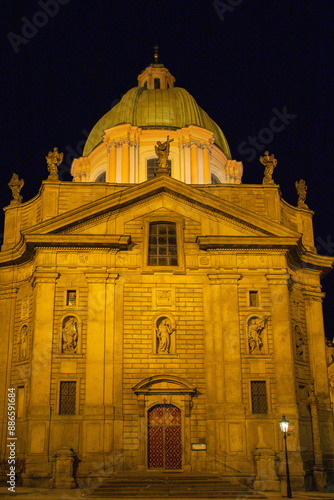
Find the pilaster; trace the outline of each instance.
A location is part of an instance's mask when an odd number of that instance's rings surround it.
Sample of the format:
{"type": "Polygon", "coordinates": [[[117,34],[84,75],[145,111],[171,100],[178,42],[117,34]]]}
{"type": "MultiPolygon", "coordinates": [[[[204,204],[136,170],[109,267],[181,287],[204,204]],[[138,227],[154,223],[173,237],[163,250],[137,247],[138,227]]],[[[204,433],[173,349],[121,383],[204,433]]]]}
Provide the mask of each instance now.
{"type": "Polygon", "coordinates": [[[122,177],[122,183],[128,183],[129,181],[129,146],[128,141],[124,141],[122,144],[122,177]]]}
{"type": "Polygon", "coordinates": [[[33,330],[31,352],[30,385],[30,393],[28,411],[29,420],[27,438],[27,447],[28,455],[26,465],[26,470],[23,476],[25,486],[33,485],[36,478],[48,480],[51,470],[51,465],[48,460],[49,448],[49,433],[51,408],[50,404],[51,382],[52,348],[54,317],[54,305],[56,280],[59,275],[58,273],[37,268],[32,277],[32,283],[34,298],[33,330]]]}
{"type": "Polygon", "coordinates": [[[290,312],[289,285],[289,274],[267,274],[266,277],[269,285],[271,297],[271,313],[274,348],[274,354],[277,389],[277,405],[278,413],[287,415],[297,417],[296,389],[294,384],[295,374],[290,312]]]}
{"type": "Polygon", "coordinates": [[[196,144],[192,144],[190,148],[191,158],[191,183],[194,184],[198,184],[198,157],[197,146],[196,144]]]}
{"type": "Polygon", "coordinates": [[[0,290],[0,314],[2,326],[1,325],[0,348],[0,413],[1,417],[0,438],[1,447],[0,451],[2,457],[6,456],[7,434],[7,390],[11,382],[11,364],[13,345],[13,337],[15,310],[16,299],[18,290],[15,286],[0,290]]]}
{"type": "Polygon", "coordinates": [[[305,305],[307,325],[309,345],[309,351],[311,370],[312,376],[315,382],[315,391],[319,400],[319,404],[324,403],[330,407],[329,389],[326,357],[325,338],[323,319],[322,300],[325,294],[315,291],[302,291],[305,298],[305,305]]]}

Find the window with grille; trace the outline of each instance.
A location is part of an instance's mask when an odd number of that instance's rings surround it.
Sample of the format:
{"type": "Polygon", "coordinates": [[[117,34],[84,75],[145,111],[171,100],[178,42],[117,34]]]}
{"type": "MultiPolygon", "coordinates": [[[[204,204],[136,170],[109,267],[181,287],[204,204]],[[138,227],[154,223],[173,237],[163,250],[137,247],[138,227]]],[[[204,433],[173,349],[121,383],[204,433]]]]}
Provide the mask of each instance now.
{"type": "Polygon", "coordinates": [[[59,412],[60,415],[75,415],[76,411],[76,381],[61,381],[60,384],[59,412]]]}
{"type": "Polygon", "coordinates": [[[249,293],[249,297],[250,307],[258,307],[259,303],[258,302],[258,292],[256,291],[250,291],[249,293]]]}
{"type": "Polygon", "coordinates": [[[148,266],[177,266],[178,264],[177,246],[176,225],[175,223],[160,222],[156,223],[151,223],[149,227],[148,266]]]}
{"type": "Polygon", "coordinates": [[[253,414],[267,414],[268,412],[267,396],[266,389],[266,381],[251,381],[251,389],[252,411],[253,414]]]}
{"type": "MultiPolygon", "coordinates": [[[[155,172],[158,168],[158,158],[155,158],[147,160],[147,180],[149,180],[155,177],[155,172]]],[[[167,163],[167,167],[169,175],[171,174],[171,160],[168,160],[167,163]]]]}

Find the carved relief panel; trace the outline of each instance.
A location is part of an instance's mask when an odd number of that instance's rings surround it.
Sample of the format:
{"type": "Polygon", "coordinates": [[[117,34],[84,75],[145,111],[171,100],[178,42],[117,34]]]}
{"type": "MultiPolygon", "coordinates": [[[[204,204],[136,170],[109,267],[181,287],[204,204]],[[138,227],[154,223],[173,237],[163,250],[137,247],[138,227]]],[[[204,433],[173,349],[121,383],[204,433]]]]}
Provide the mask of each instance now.
{"type": "Polygon", "coordinates": [[[306,360],[306,354],[307,338],[300,325],[299,324],[295,324],[293,328],[294,337],[295,349],[295,356],[297,360],[305,362],[306,360]]]}
{"type": "Polygon", "coordinates": [[[21,320],[25,319],[29,317],[29,298],[26,298],[22,300],[21,305],[21,320]]]}
{"type": "Polygon", "coordinates": [[[158,288],[154,290],[153,289],[153,293],[152,297],[153,301],[152,305],[154,309],[161,308],[174,308],[175,306],[175,289],[167,288],[158,288]]]}

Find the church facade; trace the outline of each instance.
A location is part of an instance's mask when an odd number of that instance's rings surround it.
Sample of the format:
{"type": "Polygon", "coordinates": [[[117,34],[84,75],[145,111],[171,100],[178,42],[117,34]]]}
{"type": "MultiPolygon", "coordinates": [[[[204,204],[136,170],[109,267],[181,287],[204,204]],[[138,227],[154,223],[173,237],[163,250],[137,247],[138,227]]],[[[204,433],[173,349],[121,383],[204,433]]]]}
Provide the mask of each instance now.
{"type": "Polygon", "coordinates": [[[138,86],[130,90],[92,129],[82,157],[72,161],[73,182],[59,182],[56,169],[62,159],[56,148],[48,157],[49,176],[34,199],[21,203],[19,179],[12,179],[13,201],[5,210],[5,234],[0,259],[0,313],[2,318],[0,359],[1,457],[7,459],[7,388],[16,389],[16,454],[25,464],[22,481],[29,486],[55,482],[55,464],[60,457],[72,464],[77,482],[92,474],[104,476],[123,471],[213,471],[252,484],[261,481],[261,459],[269,460],[268,489],[279,489],[285,480],[284,440],[279,425],[283,413],[289,421],[288,449],[293,488],[320,487],[333,472],[334,446],[333,421],[328,382],[320,278],[331,269],[333,258],[317,255],[313,238],[312,215],[301,194],[298,208],[285,203],[273,178],[276,159],[267,153],[260,159],[265,167],[264,184],[242,185],[242,163],[232,159],[227,141],[220,128],[184,89],[175,87],[173,75],[157,60],[138,76],[138,86]]]}

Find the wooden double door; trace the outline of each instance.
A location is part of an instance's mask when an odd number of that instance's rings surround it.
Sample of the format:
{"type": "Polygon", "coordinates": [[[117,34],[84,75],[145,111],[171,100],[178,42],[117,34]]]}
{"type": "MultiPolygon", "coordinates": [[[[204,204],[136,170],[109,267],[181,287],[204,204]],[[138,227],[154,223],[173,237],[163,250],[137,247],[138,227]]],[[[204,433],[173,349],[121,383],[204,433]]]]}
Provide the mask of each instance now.
{"type": "Polygon", "coordinates": [[[182,469],[182,451],[181,428],[181,410],[175,406],[170,404],[157,404],[148,411],[148,467],[151,469],[182,469]]]}

